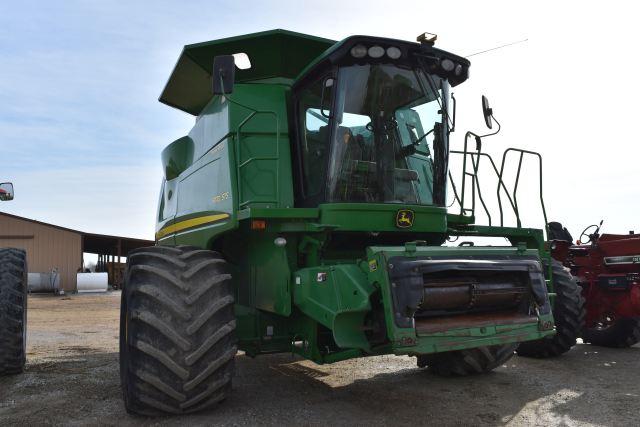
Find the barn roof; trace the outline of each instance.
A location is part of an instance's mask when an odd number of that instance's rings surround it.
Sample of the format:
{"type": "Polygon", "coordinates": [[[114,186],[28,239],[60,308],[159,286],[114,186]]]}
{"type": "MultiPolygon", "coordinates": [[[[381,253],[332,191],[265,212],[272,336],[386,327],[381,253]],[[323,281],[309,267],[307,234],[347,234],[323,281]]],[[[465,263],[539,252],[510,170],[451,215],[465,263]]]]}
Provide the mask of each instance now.
{"type": "MultiPolygon", "coordinates": [[[[135,238],[89,233],[63,227],[56,225],[2,212],[0,212],[0,216],[4,216],[64,231],[81,235],[83,244],[83,251],[88,253],[105,254],[116,254],[117,245],[121,244],[121,251],[122,255],[126,255],[126,253],[134,249],[141,247],[151,246],[155,245],[155,241],[135,238]]],[[[24,238],[28,236],[5,235],[7,236],[0,236],[0,238],[24,238]]]]}
{"type": "Polygon", "coordinates": [[[293,79],[312,61],[336,42],[336,41],[280,29],[272,30],[189,45],[185,46],[158,101],[197,116],[212,97],[210,76],[214,57],[220,55],[246,54],[251,64],[249,69],[236,69],[236,82],[243,83],[273,78],[282,78],[293,79]]]}

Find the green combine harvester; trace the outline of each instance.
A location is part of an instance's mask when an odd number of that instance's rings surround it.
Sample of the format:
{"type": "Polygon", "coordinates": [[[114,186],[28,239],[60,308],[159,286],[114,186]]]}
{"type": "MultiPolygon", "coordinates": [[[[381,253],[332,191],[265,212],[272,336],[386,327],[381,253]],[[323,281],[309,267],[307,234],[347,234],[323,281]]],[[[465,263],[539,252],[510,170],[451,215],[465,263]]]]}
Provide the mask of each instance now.
{"type": "MultiPolygon", "coordinates": [[[[320,364],[373,355],[390,354],[416,356],[418,365],[443,375],[465,375],[492,371],[519,351],[522,355],[551,356],[567,351],[575,342],[582,303],[574,280],[549,259],[542,230],[508,226],[475,225],[475,199],[482,201],[477,176],[482,136],[466,133],[464,157],[463,186],[454,192],[460,211],[446,211],[450,135],[455,126],[455,103],[449,90],[467,80],[470,61],[434,47],[435,38],[425,33],[414,42],[356,35],[337,42],[281,29],[185,46],[159,101],[198,117],[190,133],[167,146],[162,153],[164,173],[157,215],[157,246],[130,252],[122,301],[120,348],[121,378],[127,411],[140,414],[185,413],[209,408],[229,396],[237,349],[249,356],[291,352],[320,364]],[[442,246],[456,236],[506,237],[511,246],[442,246]],[[476,141],[476,150],[466,150],[469,139],[476,141]]],[[[492,111],[484,101],[485,120],[492,126],[492,111]]],[[[516,194],[506,196],[517,214],[516,194]]]]}

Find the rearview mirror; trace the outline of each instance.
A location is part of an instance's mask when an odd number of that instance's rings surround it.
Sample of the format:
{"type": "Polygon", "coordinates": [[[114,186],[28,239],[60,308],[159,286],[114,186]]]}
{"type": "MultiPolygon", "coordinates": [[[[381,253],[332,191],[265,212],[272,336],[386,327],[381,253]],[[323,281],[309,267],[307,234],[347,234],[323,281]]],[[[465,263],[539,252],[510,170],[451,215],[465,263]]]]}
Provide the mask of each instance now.
{"type": "Polygon", "coordinates": [[[214,58],[212,76],[212,90],[214,95],[220,95],[232,93],[235,77],[235,61],[233,55],[219,55],[214,58]]]}
{"type": "Polygon", "coordinates": [[[14,193],[13,184],[9,182],[5,183],[1,183],[0,186],[0,201],[8,201],[13,200],[14,196],[14,193]]]}
{"type": "Polygon", "coordinates": [[[484,118],[486,126],[490,129],[492,129],[492,121],[491,119],[493,114],[492,110],[489,105],[489,102],[486,96],[482,95],[482,106],[484,118]]]}

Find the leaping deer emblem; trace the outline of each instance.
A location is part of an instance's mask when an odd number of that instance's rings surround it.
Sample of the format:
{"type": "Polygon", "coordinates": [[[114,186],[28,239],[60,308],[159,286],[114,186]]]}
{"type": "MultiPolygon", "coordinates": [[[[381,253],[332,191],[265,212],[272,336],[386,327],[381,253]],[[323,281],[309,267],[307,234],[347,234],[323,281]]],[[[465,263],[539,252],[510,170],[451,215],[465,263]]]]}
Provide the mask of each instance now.
{"type": "Polygon", "coordinates": [[[412,226],[413,224],[413,212],[408,210],[401,210],[397,212],[396,221],[396,225],[401,228],[407,228],[412,226]]]}

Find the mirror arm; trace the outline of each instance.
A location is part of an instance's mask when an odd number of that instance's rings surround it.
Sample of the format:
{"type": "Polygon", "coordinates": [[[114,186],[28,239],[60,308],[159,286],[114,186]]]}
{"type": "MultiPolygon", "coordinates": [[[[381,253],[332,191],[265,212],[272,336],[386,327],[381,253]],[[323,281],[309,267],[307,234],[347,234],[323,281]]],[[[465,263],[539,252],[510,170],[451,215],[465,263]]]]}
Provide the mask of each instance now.
{"type": "Polygon", "coordinates": [[[434,132],[435,128],[435,127],[429,131],[416,140],[413,144],[414,145],[418,145],[429,135],[434,132]]]}
{"type": "MultiPolygon", "coordinates": [[[[219,94],[228,101],[234,104],[247,109],[254,113],[258,113],[259,111],[247,105],[241,103],[231,98],[229,94],[219,94]]],[[[221,84],[223,84],[223,77],[222,75],[220,76],[221,84]]]]}
{"type": "Polygon", "coordinates": [[[494,118],[493,113],[490,117],[498,126],[497,130],[494,132],[493,132],[479,136],[479,138],[482,138],[492,136],[498,134],[500,131],[501,127],[500,123],[494,118]]]}
{"type": "Polygon", "coordinates": [[[328,118],[326,118],[322,115],[315,112],[310,109],[306,111],[314,117],[322,121],[323,123],[328,124],[329,122],[328,118]]]}

